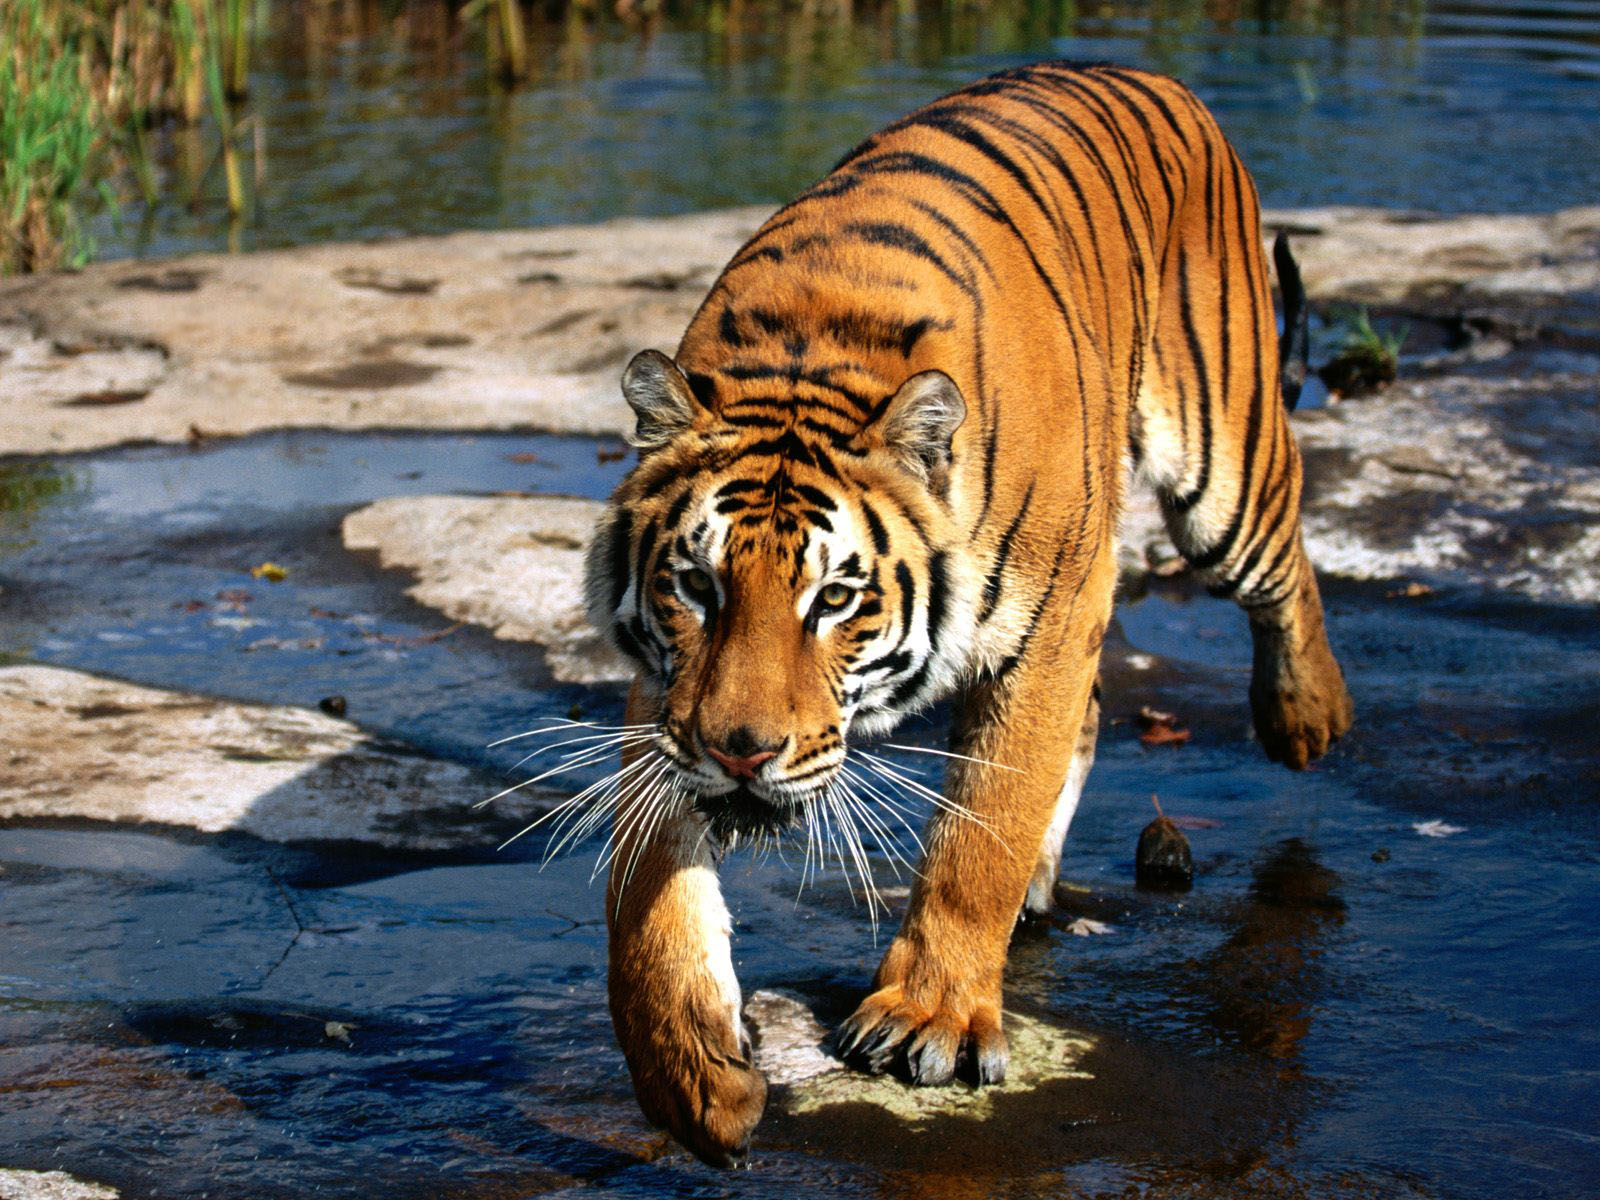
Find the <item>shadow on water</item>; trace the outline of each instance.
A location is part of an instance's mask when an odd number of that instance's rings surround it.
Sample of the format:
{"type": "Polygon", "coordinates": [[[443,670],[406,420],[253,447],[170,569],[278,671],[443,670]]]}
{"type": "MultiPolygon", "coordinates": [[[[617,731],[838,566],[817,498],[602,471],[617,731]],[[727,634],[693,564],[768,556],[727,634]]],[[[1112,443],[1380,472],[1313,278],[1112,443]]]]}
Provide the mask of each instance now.
{"type": "MultiPolygon", "coordinates": [[[[994,1117],[947,1116],[913,1129],[866,1106],[771,1118],[758,1135],[756,1171],[724,1176],[694,1164],[642,1126],[605,1011],[601,901],[584,854],[541,867],[538,837],[492,853],[506,827],[490,816],[464,849],[423,855],[49,821],[0,828],[6,960],[0,967],[0,1162],[101,1178],[134,1197],[669,1195],[949,1197],[1060,1194],[1194,1197],[1563,1196],[1600,1179],[1591,986],[1600,976],[1591,923],[1600,825],[1585,719],[1600,703],[1593,675],[1573,668],[1600,655],[1591,614],[1461,594],[1398,603],[1380,588],[1329,583],[1329,622],[1361,707],[1361,725],[1324,767],[1296,777],[1264,761],[1245,733],[1246,641],[1236,610],[1175,583],[1125,601],[1105,652],[1106,714],[1097,763],[1064,860],[1056,918],[1017,937],[1008,971],[1008,1004],[1093,1036],[1081,1077],[994,1098],[994,1117]],[[1138,891],[1130,860],[1154,790],[1189,826],[1199,877],[1180,897],[1138,891]],[[1179,751],[1143,747],[1130,720],[1144,703],[1178,712],[1194,738],[1179,751]],[[1416,832],[1437,817],[1465,828],[1445,839],[1416,832]],[[1084,916],[1107,931],[1077,937],[1084,916]]],[[[511,761],[483,751],[485,741],[577,705],[600,721],[621,711],[619,689],[554,687],[535,653],[466,629],[429,642],[443,620],[404,599],[405,578],[344,554],[334,533],[344,511],[401,492],[609,490],[592,441],[505,435],[335,435],[307,431],[186,450],[122,450],[62,460],[76,484],[40,506],[0,560],[0,652],[164,686],[304,707],[337,690],[366,730],[482,769],[485,796],[511,761]],[[250,580],[247,568],[269,557],[291,568],[282,585],[250,580]]],[[[880,947],[836,874],[798,896],[793,868],[736,860],[726,872],[744,986],[798,989],[830,1021],[846,1013],[869,980],[880,947]]],[[[419,798],[408,828],[459,832],[478,819],[419,798]]],[[[338,759],[255,803],[294,806],[306,786],[337,787],[338,759]]],[[[937,712],[904,736],[936,745],[944,718],[937,712]]]]}

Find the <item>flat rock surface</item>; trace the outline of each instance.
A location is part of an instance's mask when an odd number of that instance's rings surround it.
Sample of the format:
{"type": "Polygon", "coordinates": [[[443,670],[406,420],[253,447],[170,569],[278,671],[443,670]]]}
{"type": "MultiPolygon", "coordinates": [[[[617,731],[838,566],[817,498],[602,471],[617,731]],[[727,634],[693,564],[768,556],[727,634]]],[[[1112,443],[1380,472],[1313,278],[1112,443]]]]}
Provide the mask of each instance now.
{"type": "Polygon", "coordinates": [[[40,666],[0,667],[0,725],[5,731],[0,778],[0,820],[77,818],[119,823],[154,823],[206,832],[241,831],[272,842],[359,841],[404,851],[492,845],[504,824],[537,808],[541,798],[524,793],[498,802],[494,825],[471,807],[492,793],[485,779],[465,767],[420,756],[404,746],[376,739],[343,720],[292,707],[239,704],[117,682],[69,670],[40,666]]]}
{"type": "MultiPolygon", "coordinates": [[[[539,429],[592,433],[621,433],[629,418],[616,385],[628,357],[647,346],[671,349],[723,264],[766,216],[766,209],[749,208],[667,218],[619,220],[597,225],[314,246],[237,256],[201,255],[168,262],[111,262],[77,272],[0,280],[0,453],[60,453],[140,440],[172,442],[282,427],[539,429]]],[[[1269,211],[1266,228],[1291,230],[1311,295],[1396,303],[1408,299],[1542,315],[1540,322],[1570,325],[1576,296],[1579,323],[1600,321],[1600,207],[1552,214],[1449,217],[1348,208],[1269,211]]]]}
{"type": "Polygon", "coordinates": [[[117,1200],[119,1193],[114,1189],[82,1181],[60,1171],[43,1172],[0,1168],[0,1200],[117,1200]]]}
{"type": "Polygon", "coordinates": [[[562,682],[589,683],[630,678],[632,673],[622,656],[605,644],[587,622],[583,604],[583,551],[603,507],[599,502],[572,498],[424,496],[386,499],[349,514],[341,531],[347,549],[377,552],[380,566],[406,568],[419,577],[407,595],[456,619],[488,627],[500,638],[535,642],[546,648],[551,673],[562,682]]]}

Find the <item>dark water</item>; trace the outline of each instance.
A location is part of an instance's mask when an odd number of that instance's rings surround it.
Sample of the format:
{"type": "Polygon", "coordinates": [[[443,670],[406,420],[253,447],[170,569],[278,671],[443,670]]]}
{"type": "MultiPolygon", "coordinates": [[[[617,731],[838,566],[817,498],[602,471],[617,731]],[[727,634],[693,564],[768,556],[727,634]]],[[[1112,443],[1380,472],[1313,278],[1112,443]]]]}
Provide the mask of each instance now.
{"type": "MultiPolygon", "coordinates": [[[[270,15],[256,49],[251,97],[240,114],[260,128],[244,137],[252,212],[234,240],[246,247],[557,223],[782,201],[813,180],[862,136],[918,104],[989,71],[1044,57],[1118,61],[1177,74],[1215,110],[1272,205],[1344,203],[1462,211],[1547,210],[1600,198],[1600,9],[1586,0],[1350,0],[1346,3],[1220,0],[990,1],[981,5],[865,2],[856,5],[669,3],[650,21],[530,12],[531,81],[508,93],[489,70],[480,25],[461,26],[442,3],[356,0],[338,6],[307,2],[261,6],[270,15]]],[[[156,139],[163,201],[148,211],[130,195],[117,223],[107,215],[94,224],[102,256],[225,248],[230,240],[213,132],[194,131],[156,139]]]]}
{"type": "MultiPolygon", "coordinates": [[[[1245,735],[1246,632],[1231,606],[1179,587],[1125,601],[1106,658],[1107,722],[1063,866],[1062,913],[1017,938],[1008,975],[1008,1003],[1094,1032],[1093,1076],[1009,1101],[988,1126],[953,1117],[916,1136],[860,1112],[843,1119],[774,1118],[760,1130],[755,1171],[720,1175],[660,1149],[639,1120],[605,1014],[600,898],[583,855],[540,870],[536,838],[495,857],[476,847],[426,863],[215,838],[44,824],[0,829],[0,1165],[66,1169],[146,1197],[492,1197],[569,1195],[977,1197],[1003,1195],[1575,1197],[1600,1190],[1600,951],[1592,932],[1600,879],[1600,769],[1591,729],[1600,705],[1600,635],[1590,611],[1500,603],[1461,591],[1414,602],[1335,582],[1327,592],[1330,627],[1359,706],[1360,725],[1321,768],[1298,776],[1268,764],[1245,735]],[[1135,890],[1130,859],[1155,792],[1168,812],[1214,822],[1189,834],[1200,870],[1194,891],[1173,899],[1135,890]],[[1195,739],[1180,750],[1144,749],[1128,718],[1147,702],[1179,713],[1195,739]],[[1439,819],[1464,829],[1448,838],[1421,837],[1414,826],[1439,819]],[[1103,937],[1070,936],[1078,915],[1111,925],[1103,937]]],[[[0,654],[247,699],[305,704],[332,690],[348,695],[352,719],[446,757],[496,768],[483,743],[576,702],[601,721],[621,710],[616,688],[552,688],[535,652],[466,629],[434,642],[395,641],[444,626],[400,595],[406,580],[343,553],[333,532],[350,507],[390,494],[514,488],[603,495],[619,467],[598,468],[592,441],[522,436],[349,436],[300,431],[190,449],[127,449],[60,461],[30,518],[0,523],[0,654]],[[250,591],[248,628],[182,609],[231,587],[250,591]],[[284,584],[251,581],[245,568],[268,558],[291,568],[284,584]],[[548,467],[510,462],[530,450],[548,467]]],[[[869,929],[834,873],[796,902],[794,869],[738,861],[726,872],[743,984],[797,989],[827,1014],[847,1011],[876,962],[869,929]]],[[[907,733],[937,739],[937,716],[907,733]]]]}

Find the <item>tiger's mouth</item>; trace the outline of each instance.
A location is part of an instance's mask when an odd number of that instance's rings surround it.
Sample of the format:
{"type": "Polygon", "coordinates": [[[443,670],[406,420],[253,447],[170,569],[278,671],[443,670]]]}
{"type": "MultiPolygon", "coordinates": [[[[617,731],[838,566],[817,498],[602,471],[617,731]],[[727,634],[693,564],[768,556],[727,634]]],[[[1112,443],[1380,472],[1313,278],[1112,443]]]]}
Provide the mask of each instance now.
{"type": "Polygon", "coordinates": [[[726,845],[738,838],[758,838],[780,834],[796,827],[802,813],[802,804],[779,797],[768,798],[759,795],[746,785],[742,784],[730,791],[715,795],[700,794],[694,802],[694,809],[706,818],[710,834],[726,845]]]}

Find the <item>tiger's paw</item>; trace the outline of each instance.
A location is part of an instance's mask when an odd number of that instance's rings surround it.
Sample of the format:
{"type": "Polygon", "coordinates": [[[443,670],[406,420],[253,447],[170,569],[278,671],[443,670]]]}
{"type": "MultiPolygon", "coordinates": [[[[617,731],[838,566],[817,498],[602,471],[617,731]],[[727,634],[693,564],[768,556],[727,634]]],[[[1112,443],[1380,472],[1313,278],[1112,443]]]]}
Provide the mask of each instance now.
{"type": "Polygon", "coordinates": [[[1291,654],[1280,642],[1265,656],[1260,656],[1251,683],[1250,696],[1256,733],[1269,758],[1299,771],[1324,754],[1351,727],[1354,708],[1340,668],[1318,626],[1317,635],[1291,654]]]}
{"type": "Polygon", "coordinates": [[[712,1166],[731,1167],[743,1165],[747,1157],[752,1133],[763,1115],[767,1093],[766,1080],[743,1053],[735,1056],[708,1050],[704,1053],[634,1071],[635,1092],[644,1115],[654,1125],[664,1129],[699,1158],[712,1166]]]}
{"type": "Polygon", "coordinates": [[[1009,1052],[1001,1021],[999,997],[975,1003],[918,1003],[897,983],[872,992],[840,1027],[836,1036],[836,1050],[843,1060],[876,1075],[903,1066],[907,1079],[918,1085],[935,1086],[949,1083],[959,1073],[979,1086],[1004,1082],[1009,1052]]]}

